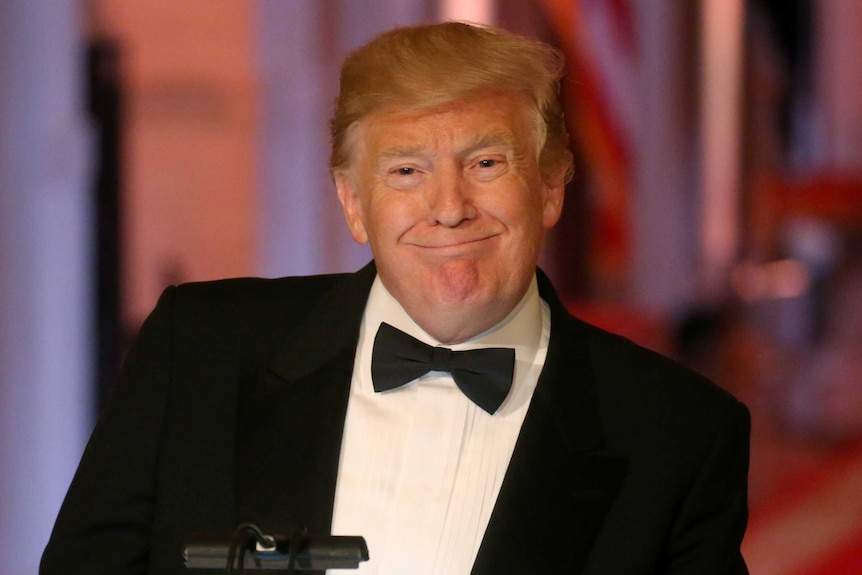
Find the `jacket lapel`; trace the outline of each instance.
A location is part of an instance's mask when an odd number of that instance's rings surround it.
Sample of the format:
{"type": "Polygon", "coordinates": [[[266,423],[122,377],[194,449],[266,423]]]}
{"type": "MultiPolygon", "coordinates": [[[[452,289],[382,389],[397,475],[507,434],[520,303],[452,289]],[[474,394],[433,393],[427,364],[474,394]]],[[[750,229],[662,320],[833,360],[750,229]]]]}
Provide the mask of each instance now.
{"type": "Polygon", "coordinates": [[[254,522],[267,532],[284,534],[293,528],[306,528],[312,533],[329,533],[345,415],[360,324],[366,300],[376,272],[372,263],[361,270],[338,281],[330,292],[323,296],[267,365],[249,367],[240,383],[236,459],[237,513],[239,521],[254,522]]]}
{"type": "Polygon", "coordinates": [[[628,463],[626,459],[602,451],[603,437],[588,346],[583,326],[565,311],[544,274],[539,272],[540,293],[551,308],[551,336],[547,358],[523,426],[472,572],[477,575],[505,572],[536,573],[562,572],[577,573],[582,569],[596,536],[624,478],[628,463]]]}

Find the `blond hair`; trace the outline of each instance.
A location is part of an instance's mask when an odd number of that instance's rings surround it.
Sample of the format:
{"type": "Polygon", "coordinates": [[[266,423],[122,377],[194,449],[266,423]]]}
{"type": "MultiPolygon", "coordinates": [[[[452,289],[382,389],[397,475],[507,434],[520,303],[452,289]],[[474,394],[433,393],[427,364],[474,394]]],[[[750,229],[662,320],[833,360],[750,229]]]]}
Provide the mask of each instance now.
{"type": "Polygon", "coordinates": [[[485,28],[457,22],[399,28],[384,33],[349,55],[342,66],[339,91],[331,124],[332,146],[330,168],[334,171],[349,167],[352,153],[351,135],[362,119],[383,109],[403,111],[426,109],[461,99],[489,90],[509,90],[526,95],[536,115],[538,162],[544,177],[563,172],[567,181],[571,172],[571,154],[568,149],[568,138],[558,94],[563,65],[562,55],[549,45],[499,29],[485,28]]]}

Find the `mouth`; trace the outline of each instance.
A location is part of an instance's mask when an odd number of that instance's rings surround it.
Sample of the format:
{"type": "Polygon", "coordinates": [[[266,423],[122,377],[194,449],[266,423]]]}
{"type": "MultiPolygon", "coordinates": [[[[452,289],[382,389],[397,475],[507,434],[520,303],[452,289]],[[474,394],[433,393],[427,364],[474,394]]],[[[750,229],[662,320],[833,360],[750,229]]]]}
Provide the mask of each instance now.
{"type": "Polygon", "coordinates": [[[426,241],[412,242],[415,247],[426,249],[439,250],[463,248],[467,248],[492,239],[500,234],[488,234],[490,235],[462,238],[451,238],[431,239],[426,241]]]}

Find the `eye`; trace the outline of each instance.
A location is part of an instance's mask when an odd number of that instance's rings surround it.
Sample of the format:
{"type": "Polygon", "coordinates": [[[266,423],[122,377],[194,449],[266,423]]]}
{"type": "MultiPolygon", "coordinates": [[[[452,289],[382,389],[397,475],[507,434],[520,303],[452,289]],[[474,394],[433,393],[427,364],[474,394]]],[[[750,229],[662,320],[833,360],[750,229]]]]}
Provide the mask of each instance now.
{"type": "Polygon", "coordinates": [[[491,157],[483,157],[476,160],[472,164],[470,170],[472,177],[481,182],[491,181],[504,174],[507,170],[508,165],[505,157],[496,154],[491,157]]]}
{"type": "Polygon", "coordinates": [[[420,167],[409,165],[400,165],[389,168],[386,176],[388,185],[396,189],[406,190],[415,188],[423,181],[424,173],[420,167]]]}

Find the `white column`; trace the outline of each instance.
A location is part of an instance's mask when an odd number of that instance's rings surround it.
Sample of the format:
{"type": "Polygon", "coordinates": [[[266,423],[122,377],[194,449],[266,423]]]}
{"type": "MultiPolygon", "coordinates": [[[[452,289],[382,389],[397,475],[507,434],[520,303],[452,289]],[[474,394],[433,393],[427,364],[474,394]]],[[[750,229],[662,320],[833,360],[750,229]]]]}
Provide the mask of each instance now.
{"type": "Polygon", "coordinates": [[[633,299],[641,307],[661,315],[672,315],[685,309],[693,299],[696,247],[696,158],[690,119],[686,117],[685,87],[682,83],[687,63],[682,31],[685,25],[681,3],[640,0],[633,3],[635,21],[638,27],[638,112],[635,117],[636,139],[633,156],[634,164],[634,190],[632,216],[633,236],[633,275],[631,285],[633,299]]]}
{"type": "Polygon", "coordinates": [[[495,0],[439,0],[439,6],[440,20],[445,21],[449,20],[467,22],[484,25],[493,25],[496,21],[496,4],[495,0]]]}
{"type": "Polygon", "coordinates": [[[261,125],[261,273],[269,276],[310,274],[354,270],[370,260],[370,250],[355,244],[350,237],[328,172],[329,140],[328,123],[337,89],[340,64],[345,54],[390,27],[425,22],[428,17],[427,0],[260,0],[258,4],[259,56],[262,104],[260,117],[261,125]]]}
{"type": "Polygon", "coordinates": [[[0,422],[0,567],[5,575],[31,575],[37,572],[38,562],[68,484],[79,459],[91,425],[91,339],[90,335],[91,221],[88,195],[87,144],[84,122],[84,52],[79,29],[80,2],[73,0],[42,1],[8,0],[0,4],[0,422]]]}
{"type": "Polygon", "coordinates": [[[702,164],[702,196],[700,244],[701,248],[701,291],[714,298],[724,295],[725,281],[736,256],[740,239],[741,134],[743,63],[743,28],[744,8],[742,0],[701,0],[701,68],[700,93],[702,164]]]}
{"type": "Polygon", "coordinates": [[[862,167],[862,85],[862,35],[859,28],[862,23],[862,3],[857,0],[823,0],[814,4],[815,15],[814,72],[816,114],[819,121],[818,141],[820,145],[813,159],[816,167],[827,171],[832,170],[840,176],[854,177],[862,167]]]}
{"type": "Polygon", "coordinates": [[[338,247],[348,245],[349,236],[327,230],[337,223],[331,213],[335,207],[327,173],[326,150],[327,135],[326,108],[331,99],[322,77],[327,71],[319,37],[321,25],[317,2],[308,0],[263,0],[258,3],[260,90],[262,102],[260,109],[261,142],[260,155],[261,262],[263,275],[302,275],[331,271],[326,264],[328,236],[338,247]]]}

